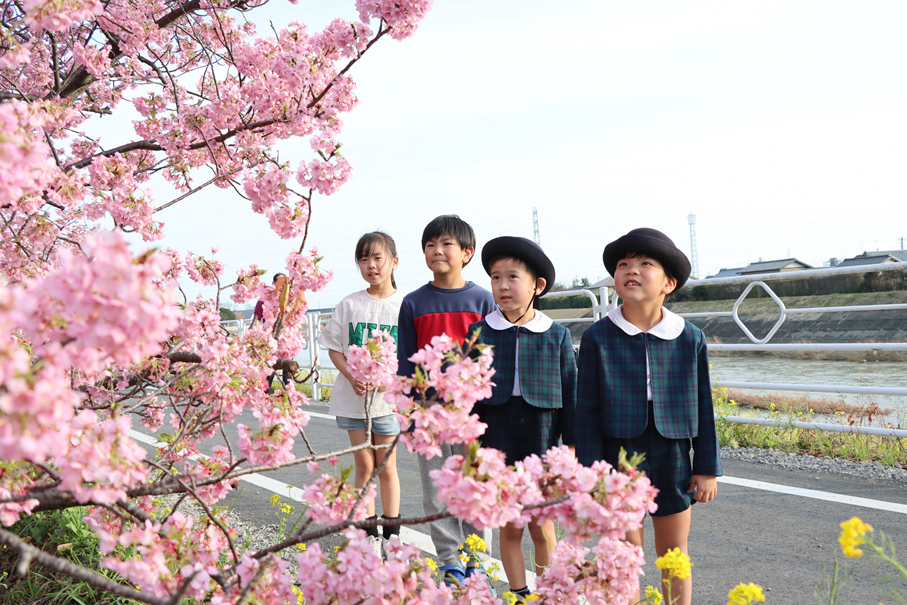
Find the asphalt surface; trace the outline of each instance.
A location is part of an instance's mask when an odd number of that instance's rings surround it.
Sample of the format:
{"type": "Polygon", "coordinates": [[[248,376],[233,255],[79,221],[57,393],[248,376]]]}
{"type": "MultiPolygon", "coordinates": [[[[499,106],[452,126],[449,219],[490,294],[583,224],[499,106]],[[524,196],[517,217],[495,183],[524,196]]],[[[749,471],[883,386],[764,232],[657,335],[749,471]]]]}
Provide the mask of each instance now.
{"type": "MultiPolygon", "coordinates": [[[[693,563],[694,604],[721,605],[728,603],[728,592],[740,582],[752,582],[763,586],[768,604],[793,605],[828,602],[827,598],[818,602],[815,593],[824,573],[831,574],[835,561],[844,562],[837,540],[842,522],[856,515],[891,538],[895,545],[907,550],[907,484],[826,473],[819,475],[726,459],[723,468],[728,481],[719,482],[718,496],[712,503],[694,505],[689,545],[693,563]],[[782,493],[769,489],[755,489],[730,483],[735,478],[902,505],[900,512],[782,493]]],[[[892,570],[888,567],[876,567],[867,558],[847,561],[847,568],[853,568],[848,596],[839,602],[873,605],[898,602],[882,595],[886,585],[877,580],[892,570]]],[[[235,494],[235,512],[261,527],[275,524],[274,510],[269,501],[272,490],[244,482],[235,494]]],[[[401,514],[407,518],[423,514],[416,456],[403,449],[398,452],[398,467],[401,483],[401,514]]],[[[313,417],[305,433],[316,453],[327,453],[347,445],[346,432],[338,429],[332,419],[313,417]]],[[[312,478],[303,465],[266,473],[280,485],[302,486],[312,478]]],[[[643,584],[658,585],[651,522],[646,520],[646,563],[643,584]]],[[[294,448],[298,457],[309,454],[301,440],[297,440],[294,448]]],[[[523,538],[526,561],[531,561],[528,531],[523,538]]],[[[240,421],[254,428],[258,424],[248,412],[240,421]]],[[[496,531],[491,555],[500,558],[496,531]]],[[[892,584],[907,593],[907,580],[902,579],[892,584]]],[[[426,525],[409,528],[427,536],[426,525]]],[[[312,406],[313,413],[326,414],[327,408],[312,406]]],[[[235,424],[227,434],[236,443],[235,424]]],[[[352,466],[352,456],[346,456],[340,462],[352,466]]],[[[328,545],[337,544],[337,538],[323,540],[328,545]]],[[[499,582],[496,587],[506,590],[506,582],[499,582]]]]}

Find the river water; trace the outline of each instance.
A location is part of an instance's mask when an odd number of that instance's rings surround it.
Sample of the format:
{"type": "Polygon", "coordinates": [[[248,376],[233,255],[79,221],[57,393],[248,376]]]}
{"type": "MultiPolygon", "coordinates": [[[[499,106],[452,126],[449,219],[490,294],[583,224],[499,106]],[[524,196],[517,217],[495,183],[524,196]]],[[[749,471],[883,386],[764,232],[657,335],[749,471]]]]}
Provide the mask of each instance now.
{"type": "MultiPolygon", "coordinates": [[[[714,356],[709,359],[712,365],[711,379],[729,382],[749,382],[895,388],[907,388],[907,362],[861,362],[806,360],[763,357],[722,357],[714,356]]],[[[907,397],[868,395],[783,392],[777,391],[787,396],[808,395],[815,398],[841,399],[851,404],[862,406],[874,402],[882,408],[891,408],[900,415],[907,412],[907,397]]],[[[766,392],[753,390],[754,394],[766,392]]]]}

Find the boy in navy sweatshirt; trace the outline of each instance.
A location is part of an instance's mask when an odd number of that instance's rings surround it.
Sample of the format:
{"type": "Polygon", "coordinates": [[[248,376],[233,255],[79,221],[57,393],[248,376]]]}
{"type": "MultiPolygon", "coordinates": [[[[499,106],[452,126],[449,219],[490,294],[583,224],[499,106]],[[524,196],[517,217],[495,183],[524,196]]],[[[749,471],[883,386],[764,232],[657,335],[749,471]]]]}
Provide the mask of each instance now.
{"type": "MultiPolygon", "coordinates": [[[[490,292],[463,278],[462,272],[475,253],[475,234],[470,225],[455,215],[442,215],[431,221],[423,231],[422,246],[426,263],[433,275],[432,281],[404,297],[398,320],[397,354],[399,365],[398,374],[409,377],[414,373],[414,365],[407,359],[420,349],[429,344],[433,337],[445,334],[458,341],[464,341],[470,324],[479,321],[497,308],[490,292]]],[[[473,533],[483,539],[489,549],[491,544],[491,529],[481,530],[452,517],[430,523],[430,534],[446,580],[460,582],[475,572],[484,573],[484,569],[474,562],[487,560],[488,554],[480,552],[468,552],[465,539],[473,533]],[[467,550],[467,563],[465,569],[460,556],[462,547],[467,550]]],[[[448,457],[456,454],[465,455],[465,447],[461,444],[442,444],[442,456],[428,460],[420,456],[418,460],[423,493],[424,514],[431,515],[444,511],[443,505],[437,501],[437,491],[429,475],[431,470],[440,469],[448,457]]]]}

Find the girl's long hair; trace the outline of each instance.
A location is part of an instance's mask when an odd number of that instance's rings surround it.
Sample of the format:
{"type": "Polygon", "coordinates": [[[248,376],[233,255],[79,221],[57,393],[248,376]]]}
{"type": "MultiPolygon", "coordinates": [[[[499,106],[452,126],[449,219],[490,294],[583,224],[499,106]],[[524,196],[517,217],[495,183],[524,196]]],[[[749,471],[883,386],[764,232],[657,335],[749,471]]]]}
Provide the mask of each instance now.
{"type": "MultiPolygon", "coordinates": [[[[374,231],[363,235],[359,240],[356,246],[356,253],[355,260],[358,266],[359,259],[369,256],[374,253],[377,247],[382,247],[387,255],[387,260],[391,260],[397,257],[396,246],[394,240],[389,234],[379,231],[374,231]]],[[[396,285],[394,275],[392,270],[391,275],[391,280],[392,286],[396,289],[396,285]]]]}

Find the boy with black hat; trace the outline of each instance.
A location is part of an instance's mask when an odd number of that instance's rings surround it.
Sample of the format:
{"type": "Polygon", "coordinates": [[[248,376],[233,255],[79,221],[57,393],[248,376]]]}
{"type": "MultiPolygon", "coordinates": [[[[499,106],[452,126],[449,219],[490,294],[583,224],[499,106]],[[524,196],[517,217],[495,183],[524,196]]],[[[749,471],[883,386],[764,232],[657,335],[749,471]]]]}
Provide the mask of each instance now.
{"type": "MultiPolygon", "coordinates": [[[[583,333],[579,356],[576,416],[576,454],[584,466],[602,459],[617,467],[620,450],[645,454],[645,460],[639,465],[659,491],[655,501],[658,508],[652,515],[657,556],[676,548],[686,555],[692,503],[710,501],[717,492],[717,478],[722,472],[714,417],[706,342],[703,331],[663,307],[665,297],[686,282],[691,272],[690,262],[666,235],[654,229],[635,229],[606,246],[603,255],[604,266],[615,279],[615,288],[624,303],[583,333]],[[689,455],[691,447],[695,451],[692,463],[689,455]]],[[[692,579],[673,579],[663,572],[666,593],[683,605],[691,603],[692,579]]],[[[627,533],[627,541],[642,547],[642,528],[627,533]]]]}
{"type": "MultiPolygon", "coordinates": [[[[535,242],[522,237],[500,237],[487,242],[482,251],[483,266],[490,277],[494,298],[500,308],[469,326],[469,333],[480,330],[479,343],[494,346],[495,385],[490,398],[476,403],[474,411],[488,427],[481,439],[482,446],[502,450],[508,465],[533,454],[541,456],[562,438],[565,444],[573,444],[572,427],[563,427],[561,411],[574,408],[575,401],[576,364],[569,331],[537,310],[539,297],[548,291],[554,283],[555,271],[552,262],[535,242]]],[[[510,523],[500,530],[501,559],[512,591],[521,602],[530,594],[527,584],[522,546],[523,526],[510,523]]],[[[529,531],[534,545],[536,566],[542,568],[549,566],[556,543],[553,522],[539,524],[534,520],[529,522],[529,531]]]]}

